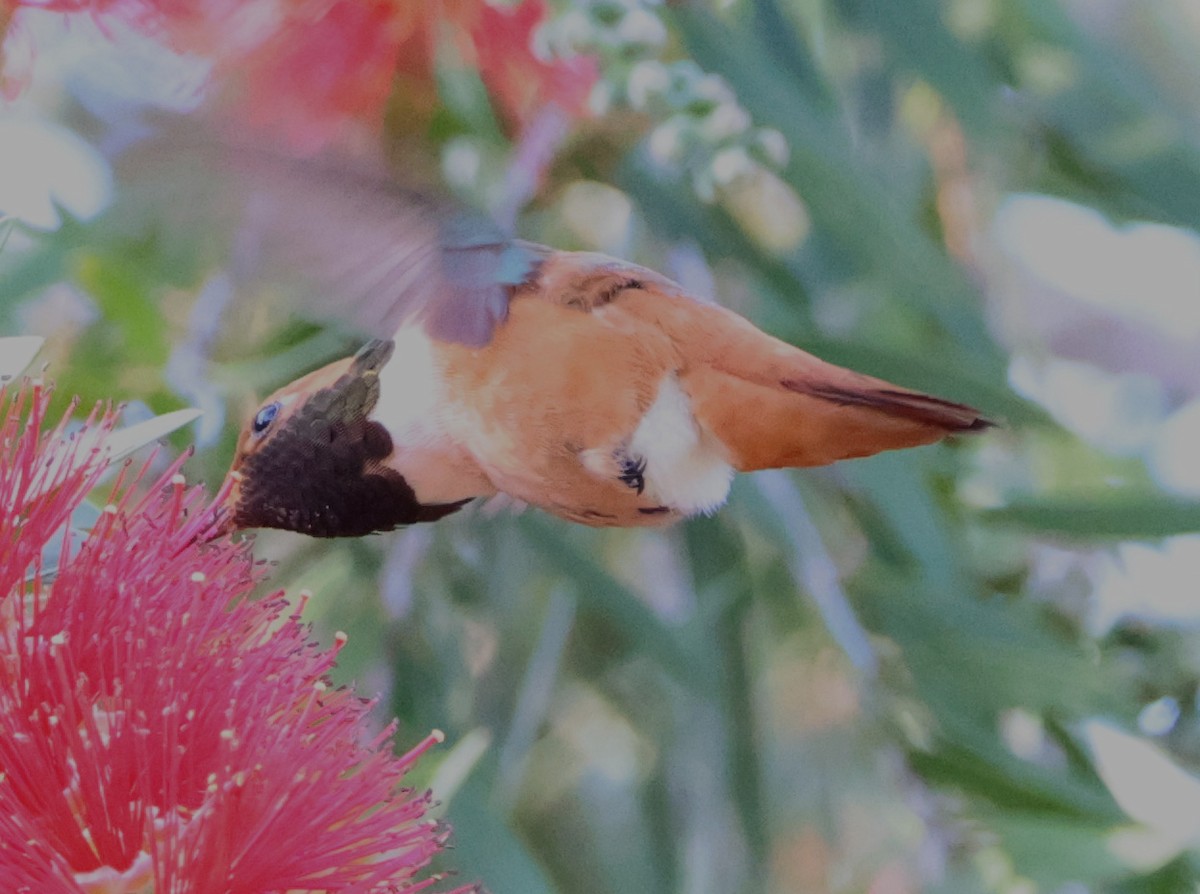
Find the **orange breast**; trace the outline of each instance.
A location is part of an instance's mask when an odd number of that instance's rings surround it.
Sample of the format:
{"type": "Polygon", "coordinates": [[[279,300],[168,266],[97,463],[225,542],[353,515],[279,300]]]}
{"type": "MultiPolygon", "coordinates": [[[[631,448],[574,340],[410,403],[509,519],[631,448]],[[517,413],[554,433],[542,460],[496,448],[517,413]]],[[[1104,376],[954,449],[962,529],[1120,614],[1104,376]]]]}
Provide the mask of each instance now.
{"type": "Polygon", "coordinates": [[[680,357],[668,336],[612,307],[589,312],[535,299],[513,300],[509,318],[489,345],[479,350],[444,343],[439,346],[448,398],[457,409],[452,426],[455,437],[468,448],[498,489],[559,515],[590,524],[646,525],[672,519],[619,479],[615,466],[609,473],[600,468],[600,459],[624,446],[656,394],[663,377],[679,367],[680,357]]]}

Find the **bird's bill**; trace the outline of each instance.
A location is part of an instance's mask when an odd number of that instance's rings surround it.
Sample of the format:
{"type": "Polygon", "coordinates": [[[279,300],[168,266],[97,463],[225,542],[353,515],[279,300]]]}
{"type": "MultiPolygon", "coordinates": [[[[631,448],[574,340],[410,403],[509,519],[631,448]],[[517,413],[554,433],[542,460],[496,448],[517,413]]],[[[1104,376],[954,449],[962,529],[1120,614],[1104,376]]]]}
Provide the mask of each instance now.
{"type": "Polygon", "coordinates": [[[211,514],[211,523],[197,535],[200,542],[207,543],[232,533],[238,528],[235,521],[237,504],[240,497],[241,474],[231,470],[215,495],[212,503],[207,511],[211,514]]]}

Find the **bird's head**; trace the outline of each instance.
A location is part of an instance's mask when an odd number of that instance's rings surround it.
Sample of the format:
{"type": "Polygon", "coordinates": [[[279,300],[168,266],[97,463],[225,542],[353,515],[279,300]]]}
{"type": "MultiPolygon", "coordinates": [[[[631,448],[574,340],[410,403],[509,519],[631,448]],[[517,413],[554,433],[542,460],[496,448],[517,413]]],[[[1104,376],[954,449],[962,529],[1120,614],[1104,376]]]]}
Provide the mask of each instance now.
{"type": "Polygon", "coordinates": [[[417,522],[433,520],[459,508],[461,504],[432,507],[419,504],[405,478],[385,464],[393,451],[393,440],[384,426],[369,417],[380,396],[379,372],[394,351],[392,341],[376,340],[365,345],[355,356],[334,362],[278,390],[263,403],[241,433],[230,473],[232,486],[222,508],[221,532],[245,528],[268,527],[295,531],[317,537],[359,536],[417,522]]]}

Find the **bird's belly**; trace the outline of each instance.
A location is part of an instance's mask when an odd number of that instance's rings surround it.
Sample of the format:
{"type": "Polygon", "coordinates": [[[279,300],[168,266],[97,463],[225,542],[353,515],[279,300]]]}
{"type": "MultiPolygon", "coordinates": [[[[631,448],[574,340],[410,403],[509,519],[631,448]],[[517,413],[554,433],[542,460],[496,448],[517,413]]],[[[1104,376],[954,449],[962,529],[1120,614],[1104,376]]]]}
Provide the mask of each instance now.
{"type": "Polygon", "coordinates": [[[678,377],[679,358],[672,343],[658,331],[632,331],[618,318],[530,301],[516,301],[509,319],[486,349],[469,352],[453,350],[447,354],[447,385],[453,396],[456,439],[465,446],[498,490],[562,517],[596,526],[656,526],[719,507],[727,496],[733,471],[722,445],[696,423],[689,398],[678,377]]]}
{"type": "Polygon", "coordinates": [[[642,417],[630,440],[629,452],[644,461],[645,494],[654,501],[671,507],[684,515],[713,512],[727,500],[734,471],[728,460],[724,446],[700,427],[692,411],[691,401],[675,373],[663,376],[654,402],[642,417]]]}
{"type": "Polygon", "coordinates": [[[380,397],[371,417],[383,426],[392,439],[393,452],[384,463],[404,478],[420,504],[429,505],[457,502],[466,499],[492,496],[496,491],[487,477],[464,448],[447,431],[454,409],[442,383],[442,371],[435,354],[434,344],[419,326],[411,325],[399,330],[393,337],[395,347],[392,359],[380,372],[380,397]]]}
{"type": "Polygon", "coordinates": [[[662,376],[655,398],[633,427],[614,440],[576,450],[573,444],[552,448],[518,468],[493,466],[486,469],[498,489],[562,517],[594,526],[655,526],[719,508],[727,499],[734,471],[726,458],[723,446],[700,428],[692,414],[689,399],[673,372],[662,376]],[[640,487],[621,476],[620,457],[640,467],[640,487]]]}

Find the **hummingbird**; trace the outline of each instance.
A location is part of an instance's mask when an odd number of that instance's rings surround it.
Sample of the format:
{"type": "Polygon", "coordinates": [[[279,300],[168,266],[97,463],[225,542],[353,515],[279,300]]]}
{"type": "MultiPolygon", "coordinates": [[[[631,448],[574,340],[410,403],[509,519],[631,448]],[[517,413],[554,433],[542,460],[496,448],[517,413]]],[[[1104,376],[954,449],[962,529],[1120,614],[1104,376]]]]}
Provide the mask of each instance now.
{"type": "Polygon", "coordinates": [[[318,537],[359,536],[443,518],[474,500],[504,495],[570,521],[592,526],[658,526],[717,510],[726,501],[734,474],[764,469],[818,466],[986,429],[992,424],[975,409],[834,365],[764,332],[741,315],[697,296],[654,270],[597,253],[558,250],[507,236],[494,227],[383,180],[341,168],[251,160],[237,192],[260,226],[247,241],[258,247],[274,242],[285,268],[319,270],[323,288],[312,307],[376,335],[358,351],[278,389],[259,406],[240,434],[222,509],[222,529],[280,528],[318,537]]]}

